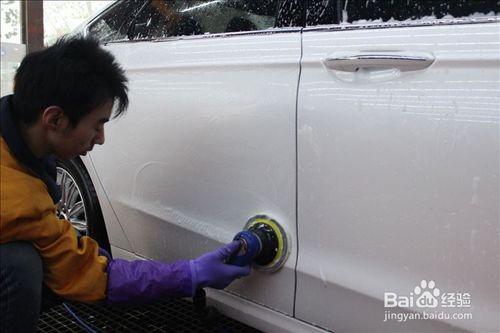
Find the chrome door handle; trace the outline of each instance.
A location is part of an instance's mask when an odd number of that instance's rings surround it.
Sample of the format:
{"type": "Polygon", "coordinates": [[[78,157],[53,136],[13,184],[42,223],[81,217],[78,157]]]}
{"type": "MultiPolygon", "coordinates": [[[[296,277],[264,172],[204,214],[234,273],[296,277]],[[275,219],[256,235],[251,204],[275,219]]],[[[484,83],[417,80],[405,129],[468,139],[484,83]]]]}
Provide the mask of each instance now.
{"type": "Polygon", "coordinates": [[[424,69],[430,66],[435,60],[434,56],[430,53],[416,52],[396,52],[392,53],[384,52],[361,52],[356,54],[340,53],[334,54],[324,59],[323,62],[326,67],[339,71],[352,72],[356,72],[362,68],[372,68],[376,69],[387,68],[397,68],[403,71],[411,71],[424,69]]]}

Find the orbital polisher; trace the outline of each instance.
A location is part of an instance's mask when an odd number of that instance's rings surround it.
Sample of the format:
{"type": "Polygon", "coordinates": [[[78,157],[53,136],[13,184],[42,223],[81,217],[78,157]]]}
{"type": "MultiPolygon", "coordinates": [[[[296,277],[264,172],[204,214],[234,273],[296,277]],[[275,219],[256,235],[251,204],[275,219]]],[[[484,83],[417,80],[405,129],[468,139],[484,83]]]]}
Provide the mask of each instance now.
{"type": "Polygon", "coordinates": [[[244,230],[235,235],[234,240],[240,241],[241,245],[238,253],[229,259],[228,263],[233,265],[244,266],[253,263],[253,267],[257,270],[267,272],[275,272],[281,268],[285,262],[289,254],[289,240],[288,236],[282,227],[275,220],[264,215],[259,215],[250,219],[247,223],[244,230]]]}
{"type": "MultiPolygon", "coordinates": [[[[243,266],[253,264],[253,268],[259,271],[272,273],[278,271],[284,264],[289,254],[289,236],[281,226],[273,219],[265,215],[257,215],[248,221],[243,231],[236,234],[233,240],[239,241],[241,245],[238,253],[227,260],[228,264],[243,266]]],[[[197,289],[193,298],[193,303],[195,311],[199,315],[202,322],[205,326],[210,327],[214,325],[220,317],[219,311],[214,306],[207,306],[206,299],[206,292],[202,289],[197,289]]]]}

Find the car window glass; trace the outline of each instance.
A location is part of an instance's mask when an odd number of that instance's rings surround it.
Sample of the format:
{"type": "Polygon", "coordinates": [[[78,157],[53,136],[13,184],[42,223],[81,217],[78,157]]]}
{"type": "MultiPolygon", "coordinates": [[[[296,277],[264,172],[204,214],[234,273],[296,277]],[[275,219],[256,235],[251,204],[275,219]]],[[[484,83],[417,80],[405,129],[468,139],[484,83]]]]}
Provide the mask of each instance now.
{"type": "Polygon", "coordinates": [[[336,0],[322,0],[320,1],[310,1],[306,8],[306,26],[320,25],[329,24],[335,24],[339,23],[339,12],[338,7],[340,2],[336,0]]]}
{"type": "Polygon", "coordinates": [[[151,0],[139,14],[134,22],[131,35],[135,38],[154,38],[195,35],[217,33],[261,30],[276,27],[276,18],[279,6],[279,0],[225,0],[207,1],[151,0]]]}
{"type": "Polygon", "coordinates": [[[133,19],[144,3],[144,0],[127,0],[118,2],[107,10],[93,22],[92,22],[88,28],[88,34],[102,42],[108,42],[125,39],[127,38],[127,30],[133,19]]]}
{"type": "Polygon", "coordinates": [[[303,16],[304,10],[304,0],[283,0],[279,2],[277,13],[276,27],[302,27],[304,24],[304,20],[303,16]]]}
{"type": "Polygon", "coordinates": [[[496,0],[451,0],[447,1],[431,0],[340,0],[336,1],[332,0],[316,0],[309,3],[306,10],[306,26],[325,24],[350,23],[360,23],[374,21],[382,22],[393,21],[402,21],[411,20],[467,17],[472,15],[497,14],[500,12],[500,1],[496,0]]]}

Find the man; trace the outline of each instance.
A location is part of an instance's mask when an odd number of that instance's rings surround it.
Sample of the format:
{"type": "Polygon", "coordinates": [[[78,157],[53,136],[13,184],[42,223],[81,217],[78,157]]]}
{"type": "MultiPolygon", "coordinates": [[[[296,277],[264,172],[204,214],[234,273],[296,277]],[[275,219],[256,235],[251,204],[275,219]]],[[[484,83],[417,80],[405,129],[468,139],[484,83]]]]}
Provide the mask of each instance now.
{"type": "Polygon", "coordinates": [[[0,155],[1,159],[0,284],[0,319],[1,331],[28,332],[35,330],[40,309],[42,282],[55,293],[63,298],[90,303],[104,301],[110,304],[145,303],[168,296],[191,297],[196,289],[205,287],[224,288],[235,279],[249,274],[250,266],[241,267],[225,264],[225,260],[238,250],[240,244],[236,241],[193,260],[182,260],[170,264],[148,260],[128,261],[112,258],[90,237],[78,238],[70,223],[56,217],[56,205],[60,198],[60,190],[55,182],[56,172],[54,158],[69,159],[79,155],[84,155],[96,145],[104,144],[104,125],[111,118],[124,113],[128,104],[126,76],[111,54],[99,47],[96,41],[80,37],[60,39],[55,45],[38,52],[27,55],[23,60],[15,76],[14,94],[1,99],[0,123],[1,127],[0,155]]]}

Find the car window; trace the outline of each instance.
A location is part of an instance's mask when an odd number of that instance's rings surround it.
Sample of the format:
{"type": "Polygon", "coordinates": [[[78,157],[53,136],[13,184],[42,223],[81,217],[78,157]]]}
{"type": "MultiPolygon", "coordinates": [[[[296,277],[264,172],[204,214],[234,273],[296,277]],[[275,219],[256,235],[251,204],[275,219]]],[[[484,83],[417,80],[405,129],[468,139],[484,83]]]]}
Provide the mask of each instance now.
{"type": "Polygon", "coordinates": [[[339,1],[335,0],[324,0],[320,1],[310,1],[307,6],[305,11],[306,15],[306,25],[308,26],[328,24],[335,24],[339,23],[340,19],[339,14],[339,1]]]}
{"type": "Polygon", "coordinates": [[[276,23],[276,27],[304,27],[305,18],[303,14],[304,12],[304,0],[283,0],[279,2],[276,23]]]}
{"type": "Polygon", "coordinates": [[[372,21],[376,21],[380,22],[431,19],[467,17],[472,15],[497,14],[500,12],[500,1],[494,0],[451,0],[447,1],[429,0],[343,0],[316,0],[309,3],[306,10],[306,26],[324,24],[353,23],[363,23],[372,21]]]}
{"type": "Polygon", "coordinates": [[[232,32],[262,30],[277,26],[277,15],[280,1],[276,0],[218,0],[214,1],[172,0],[150,0],[145,7],[137,16],[130,35],[134,38],[156,38],[232,32]]]}
{"type": "Polygon", "coordinates": [[[93,37],[104,43],[119,40],[127,39],[127,31],[135,16],[144,4],[144,0],[126,0],[124,1],[119,1],[108,9],[89,25],[88,30],[88,34],[93,37]]]}

